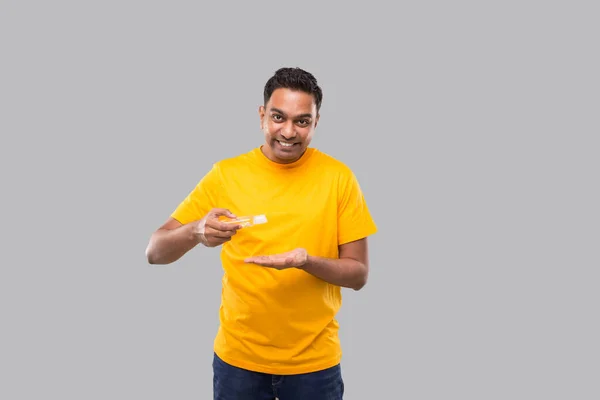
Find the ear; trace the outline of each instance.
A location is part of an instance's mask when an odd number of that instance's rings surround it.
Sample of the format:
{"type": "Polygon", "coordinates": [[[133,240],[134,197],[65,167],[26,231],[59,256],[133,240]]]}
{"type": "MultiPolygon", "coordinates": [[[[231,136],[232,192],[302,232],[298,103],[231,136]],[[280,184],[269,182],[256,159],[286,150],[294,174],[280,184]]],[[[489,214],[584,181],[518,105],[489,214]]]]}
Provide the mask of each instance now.
{"type": "Polygon", "coordinates": [[[260,128],[264,130],[263,125],[264,116],[266,111],[264,106],[263,105],[259,106],[258,111],[258,112],[260,120],[260,128]]]}
{"type": "Polygon", "coordinates": [[[315,119],[314,128],[316,128],[318,124],[320,116],[321,115],[317,113],[317,115],[315,119]]]}

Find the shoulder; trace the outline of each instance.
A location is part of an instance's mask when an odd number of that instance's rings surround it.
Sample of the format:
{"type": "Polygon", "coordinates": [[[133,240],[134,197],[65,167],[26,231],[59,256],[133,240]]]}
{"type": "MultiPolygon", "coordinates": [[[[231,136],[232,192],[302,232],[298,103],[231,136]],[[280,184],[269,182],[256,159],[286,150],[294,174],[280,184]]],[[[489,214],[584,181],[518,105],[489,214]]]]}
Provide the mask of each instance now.
{"type": "Polygon", "coordinates": [[[315,149],[313,156],[313,164],[318,166],[321,168],[325,167],[327,169],[338,173],[344,175],[352,175],[353,172],[349,165],[340,159],[318,149],[315,149]]]}
{"type": "Polygon", "coordinates": [[[318,156],[314,159],[320,163],[319,174],[321,178],[330,181],[337,190],[340,197],[350,196],[356,193],[361,193],[361,186],[355,173],[349,164],[338,158],[321,151],[317,151],[314,154],[318,156]]]}
{"type": "Polygon", "coordinates": [[[213,172],[220,174],[246,166],[250,163],[255,152],[254,148],[253,150],[243,153],[220,159],[214,162],[212,168],[213,172]]]}

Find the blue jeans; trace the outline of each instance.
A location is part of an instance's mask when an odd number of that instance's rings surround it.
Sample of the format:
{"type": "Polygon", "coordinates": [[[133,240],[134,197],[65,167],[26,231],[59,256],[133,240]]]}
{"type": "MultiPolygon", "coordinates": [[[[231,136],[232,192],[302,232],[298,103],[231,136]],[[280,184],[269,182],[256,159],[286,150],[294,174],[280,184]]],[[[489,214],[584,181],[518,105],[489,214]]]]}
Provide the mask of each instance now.
{"type": "Polygon", "coordinates": [[[226,363],[215,354],[213,361],[213,400],[220,400],[343,400],[344,385],[339,364],[333,367],[317,372],[293,375],[274,375],[250,371],[236,367],[226,363]]]}

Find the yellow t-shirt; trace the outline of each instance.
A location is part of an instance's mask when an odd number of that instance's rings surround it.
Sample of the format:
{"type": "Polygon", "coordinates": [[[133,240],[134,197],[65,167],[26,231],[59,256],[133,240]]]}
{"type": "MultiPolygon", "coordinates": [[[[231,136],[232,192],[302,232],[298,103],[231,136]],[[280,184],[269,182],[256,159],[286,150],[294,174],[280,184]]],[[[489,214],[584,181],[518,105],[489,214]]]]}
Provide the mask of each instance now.
{"type": "Polygon", "coordinates": [[[345,164],[314,148],[308,148],[300,159],[290,164],[278,164],[268,159],[258,147],[247,153],[217,162],[172,214],[173,218],[184,224],[200,219],[212,208],[226,208],[238,216],[265,214],[269,223],[243,228],[221,247],[221,258],[223,270],[220,316],[220,326],[214,342],[215,353],[226,362],[238,367],[260,372],[283,375],[312,372],[333,366],[340,362],[342,353],[338,335],[338,324],[335,317],[341,305],[341,289],[299,269],[278,270],[244,262],[248,256],[276,254],[303,247],[313,256],[337,258],[339,245],[374,234],[377,230],[354,174],[345,164]]]}

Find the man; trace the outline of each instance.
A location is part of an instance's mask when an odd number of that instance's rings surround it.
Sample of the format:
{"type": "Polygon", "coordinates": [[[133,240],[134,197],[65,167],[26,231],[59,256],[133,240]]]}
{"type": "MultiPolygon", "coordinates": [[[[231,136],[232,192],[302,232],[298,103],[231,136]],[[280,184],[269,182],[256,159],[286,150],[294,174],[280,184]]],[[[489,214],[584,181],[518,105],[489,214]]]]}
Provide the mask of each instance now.
{"type": "Polygon", "coordinates": [[[345,164],[309,146],[319,119],[323,93],[313,75],[299,68],[280,68],[267,82],[264,89],[264,104],[259,107],[260,125],[265,137],[265,144],[244,154],[217,162],[175,210],[163,226],[153,233],[146,252],[149,264],[171,264],[199,244],[209,247],[220,246],[223,270],[220,325],[214,344],[214,399],[231,400],[297,400],[342,399],[344,388],[340,365],[341,353],[336,316],[341,304],[341,286],[359,290],[366,284],[369,267],[367,237],[377,231],[355,176],[345,164]],[[225,219],[265,214],[267,223],[247,227],[226,223],[225,219]]]}

